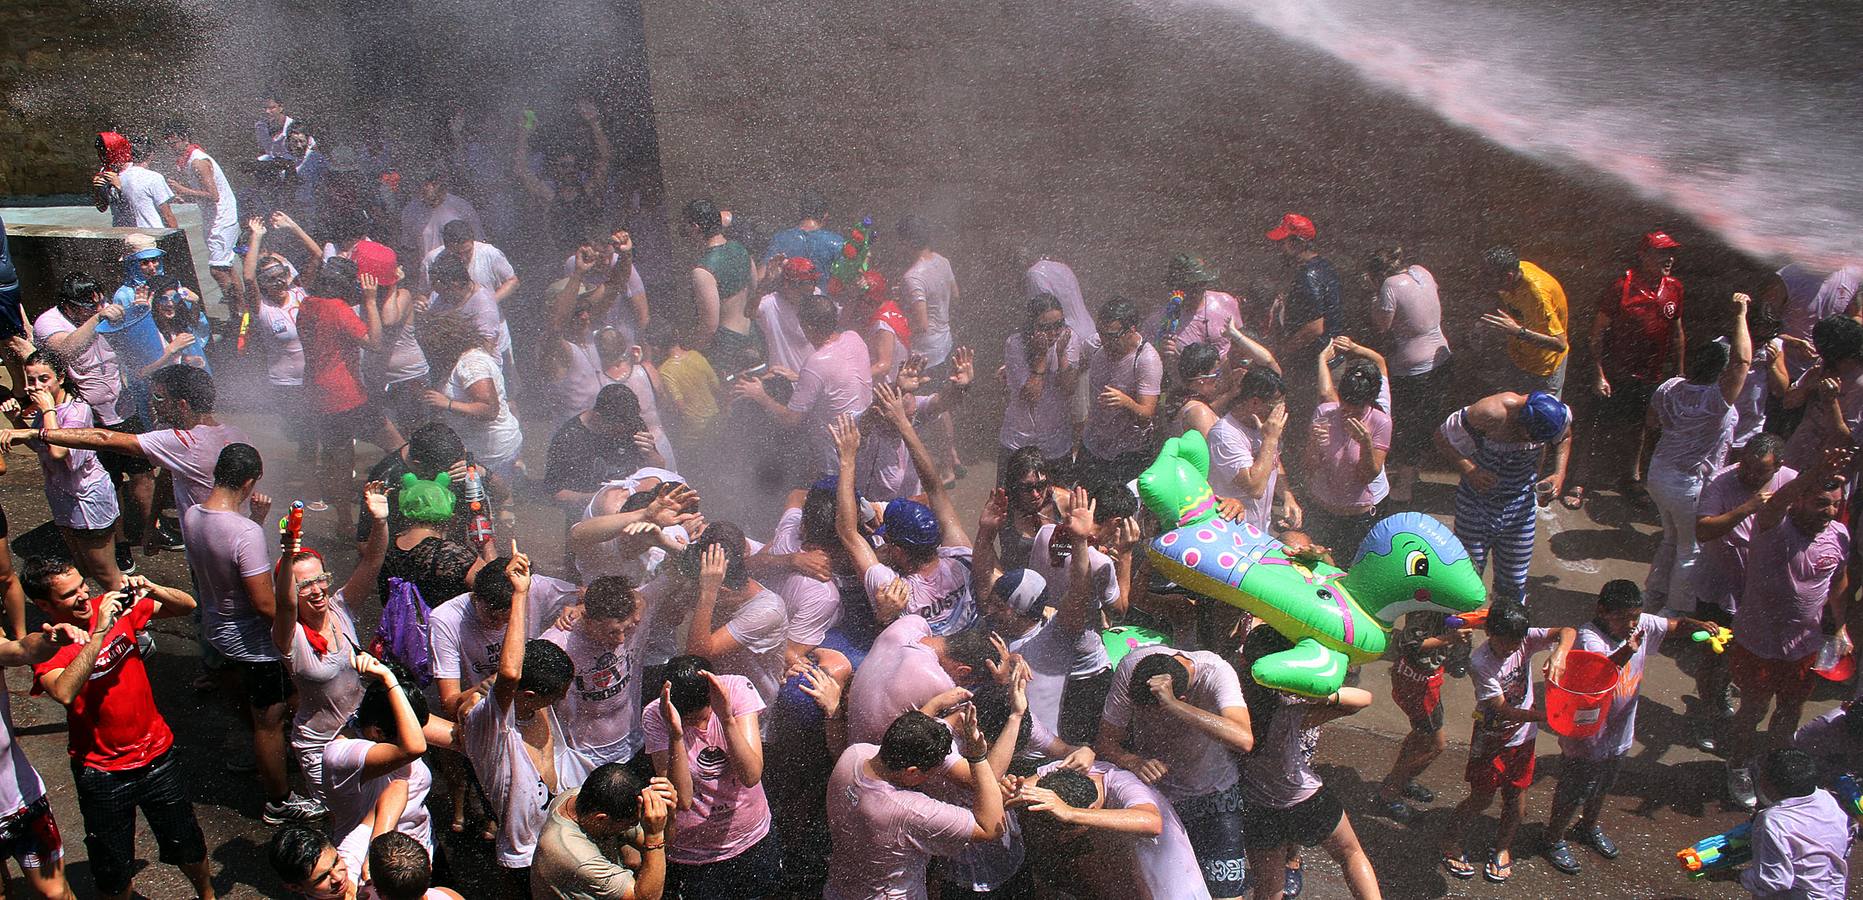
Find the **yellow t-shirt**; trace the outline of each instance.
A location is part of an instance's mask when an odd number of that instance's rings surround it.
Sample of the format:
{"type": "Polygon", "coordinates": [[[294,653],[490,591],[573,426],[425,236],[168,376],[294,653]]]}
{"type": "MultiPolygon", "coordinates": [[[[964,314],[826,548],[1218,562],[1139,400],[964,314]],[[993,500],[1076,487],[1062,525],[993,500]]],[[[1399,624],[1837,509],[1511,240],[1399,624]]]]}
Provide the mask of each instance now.
{"type": "Polygon", "coordinates": [[[708,360],[698,351],[689,350],[659,367],[662,385],[683,423],[684,436],[690,439],[697,439],[703,435],[720,411],[718,399],[722,391],[722,384],[708,360]]]}
{"type": "MultiPolygon", "coordinates": [[[[1501,302],[1523,327],[1540,334],[1563,336],[1567,334],[1568,309],[1565,293],[1557,280],[1533,263],[1520,261],[1521,278],[1514,287],[1500,294],[1501,302]]],[[[1509,338],[1507,350],[1514,365],[1527,374],[1541,377],[1553,375],[1569,351],[1555,350],[1517,337],[1509,338]]]]}

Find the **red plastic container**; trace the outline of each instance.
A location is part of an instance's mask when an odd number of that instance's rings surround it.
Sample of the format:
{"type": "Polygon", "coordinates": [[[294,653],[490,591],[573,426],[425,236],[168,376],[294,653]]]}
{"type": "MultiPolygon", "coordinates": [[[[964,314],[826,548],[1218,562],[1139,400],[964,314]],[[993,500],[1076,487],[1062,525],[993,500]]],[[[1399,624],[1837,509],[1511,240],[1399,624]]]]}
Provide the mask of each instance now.
{"type": "Polygon", "coordinates": [[[1561,736],[1573,738],[1591,737],[1602,729],[1620,677],[1619,669],[1608,657],[1591,651],[1573,650],[1567,654],[1562,680],[1558,682],[1548,680],[1546,707],[1548,727],[1561,736]]]}

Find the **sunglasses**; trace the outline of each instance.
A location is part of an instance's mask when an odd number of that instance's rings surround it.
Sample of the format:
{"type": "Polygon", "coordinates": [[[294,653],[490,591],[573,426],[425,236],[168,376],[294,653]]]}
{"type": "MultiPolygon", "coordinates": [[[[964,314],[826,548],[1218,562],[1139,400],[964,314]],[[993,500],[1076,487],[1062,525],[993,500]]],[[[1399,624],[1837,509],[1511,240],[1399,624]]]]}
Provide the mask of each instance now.
{"type": "Polygon", "coordinates": [[[1066,328],[1066,322],[1055,322],[1053,323],[1045,323],[1039,324],[1034,327],[1035,331],[1043,333],[1057,333],[1066,328]]]}
{"type": "Polygon", "coordinates": [[[1049,479],[1045,478],[1032,482],[1020,482],[1016,485],[1019,490],[1031,493],[1040,493],[1049,489],[1051,483],[1049,479]]]}

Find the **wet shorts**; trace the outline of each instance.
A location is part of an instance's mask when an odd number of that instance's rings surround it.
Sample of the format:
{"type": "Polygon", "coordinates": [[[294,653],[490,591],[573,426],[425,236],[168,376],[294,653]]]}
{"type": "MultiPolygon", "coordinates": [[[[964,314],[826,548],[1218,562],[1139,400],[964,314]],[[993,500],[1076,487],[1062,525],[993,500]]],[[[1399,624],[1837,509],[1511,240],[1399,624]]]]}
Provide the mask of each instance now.
{"type": "MultiPolygon", "coordinates": [[[[151,472],[154,468],[153,463],[145,457],[134,455],[111,452],[98,452],[97,459],[116,482],[121,482],[128,476],[151,472]]],[[[110,431],[122,434],[135,435],[144,433],[149,429],[140,416],[131,416],[116,424],[100,426],[110,431]]]]}
{"type": "Polygon", "coordinates": [[[1395,705],[1406,714],[1413,732],[1433,734],[1442,729],[1444,722],[1440,690],[1444,680],[1443,670],[1439,668],[1426,675],[1421,674],[1405,661],[1400,660],[1391,666],[1392,698],[1395,705]]]}
{"type": "Polygon", "coordinates": [[[11,857],[24,869],[39,869],[58,862],[63,856],[62,839],[47,797],[43,796],[34,802],[0,819],[0,858],[11,857]]]}
{"type": "Polygon", "coordinates": [[[1465,770],[1465,779],[1474,791],[1493,794],[1504,786],[1526,791],[1533,782],[1535,766],[1535,749],[1533,740],[1518,745],[1502,748],[1498,753],[1478,756],[1472,752],[1465,770]]]}
{"type": "Polygon", "coordinates": [[[1329,837],[1337,827],[1344,814],[1343,807],[1325,786],[1321,786],[1313,795],[1289,808],[1277,809],[1260,805],[1250,805],[1244,812],[1245,842],[1249,850],[1260,850],[1296,843],[1306,847],[1316,846],[1329,837]]]}
{"type": "Polygon", "coordinates": [[[318,434],[325,441],[360,440],[373,442],[381,439],[385,420],[384,415],[374,403],[366,402],[356,407],[341,412],[320,414],[316,417],[318,434]]]}
{"type": "Polygon", "coordinates": [[[1243,803],[1239,782],[1224,790],[1173,802],[1173,806],[1183,825],[1211,897],[1237,897],[1243,894],[1247,882],[1246,851],[1244,839],[1243,803]]]}
{"type": "Polygon", "coordinates": [[[1726,654],[1731,681],[1744,694],[1774,695],[1783,703],[1801,704],[1810,696],[1815,682],[1811,667],[1815,659],[1814,653],[1797,660],[1775,660],[1757,656],[1735,641],[1728,648],[1726,654]]]}
{"type": "Polygon", "coordinates": [[[290,684],[285,665],[282,661],[266,661],[258,662],[229,659],[225,661],[237,674],[241,687],[253,709],[261,710],[285,703],[289,695],[290,684]]]}

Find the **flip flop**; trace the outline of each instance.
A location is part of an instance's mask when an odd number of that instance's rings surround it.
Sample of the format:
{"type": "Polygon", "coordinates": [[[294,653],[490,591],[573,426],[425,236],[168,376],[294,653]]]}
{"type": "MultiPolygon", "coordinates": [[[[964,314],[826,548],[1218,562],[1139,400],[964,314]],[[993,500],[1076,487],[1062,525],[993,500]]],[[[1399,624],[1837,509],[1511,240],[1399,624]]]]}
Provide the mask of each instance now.
{"type": "Polygon", "coordinates": [[[1445,851],[1441,855],[1441,866],[1446,872],[1459,879],[1470,879],[1476,874],[1476,870],[1469,861],[1465,853],[1451,854],[1445,851]]]}
{"type": "Polygon", "coordinates": [[[1493,850],[1489,862],[1485,865],[1483,874],[1485,879],[1494,883],[1504,883],[1511,878],[1513,863],[1511,856],[1509,862],[1503,865],[1499,861],[1500,850],[1493,850]]]}
{"type": "Polygon", "coordinates": [[[1581,508],[1585,500],[1585,488],[1581,485],[1574,485],[1566,488],[1559,499],[1560,505],[1568,510],[1576,511],[1581,508]]]}

